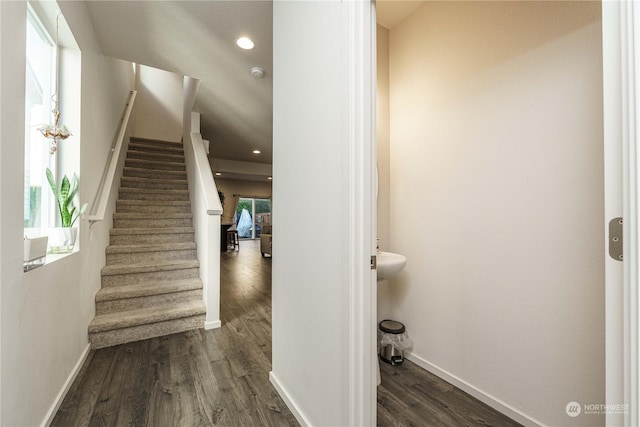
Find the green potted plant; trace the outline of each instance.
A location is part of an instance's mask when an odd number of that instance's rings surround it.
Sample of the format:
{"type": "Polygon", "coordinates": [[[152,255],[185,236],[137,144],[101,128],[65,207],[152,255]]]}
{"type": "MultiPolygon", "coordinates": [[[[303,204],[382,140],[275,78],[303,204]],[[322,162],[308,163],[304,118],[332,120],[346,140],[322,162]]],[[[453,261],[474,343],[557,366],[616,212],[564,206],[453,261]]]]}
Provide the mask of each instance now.
{"type": "Polygon", "coordinates": [[[61,220],[61,227],[56,229],[54,233],[59,236],[51,236],[51,253],[64,253],[71,252],[74,247],[78,229],[73,227],[78,218],[83,214],[87,207],[87,203],[83,204],[79,210],[75,206],[73,200],[77,193],[79,184],[77,175],[74,173],[71,182],[65,174],[59,187],[56,183],[51,171],[48,167],[46,171],[46,176],[54,196],[61,220]]]}

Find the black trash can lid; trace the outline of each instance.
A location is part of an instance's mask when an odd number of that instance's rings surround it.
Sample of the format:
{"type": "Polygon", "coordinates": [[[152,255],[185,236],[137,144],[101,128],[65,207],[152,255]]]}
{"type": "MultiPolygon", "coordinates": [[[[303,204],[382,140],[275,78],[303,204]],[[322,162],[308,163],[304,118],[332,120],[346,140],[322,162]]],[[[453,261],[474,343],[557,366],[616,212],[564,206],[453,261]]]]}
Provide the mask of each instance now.
{"type": "Polygon", "coordinates": [[[402,323],[392,320],[387,319],[380,322],[379,325],[380,330],[386,333],[397,334],[401,334],[405,332],[405,327],[402,323]]]}

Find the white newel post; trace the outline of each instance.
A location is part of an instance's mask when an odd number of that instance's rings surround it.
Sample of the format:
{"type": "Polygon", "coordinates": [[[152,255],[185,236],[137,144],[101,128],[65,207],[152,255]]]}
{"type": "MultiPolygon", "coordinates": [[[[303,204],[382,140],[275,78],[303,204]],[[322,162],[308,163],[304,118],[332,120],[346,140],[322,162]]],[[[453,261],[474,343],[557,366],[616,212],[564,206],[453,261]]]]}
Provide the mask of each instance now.
{"type": "Polygon", "coordinates": [[[190,195],[197,248],[197,255],[200,265],[200,277],[203,283],[203,299],[207,309],[204,325],[205,330],[221,327],[220,314],[220,217],[222,213],[222,208],[207,156],[205,144],[200,133],[200,114],[191,110],[197,89],[199,81],[185,77],[185,110],[184,115],[186,123],[190,123],[190,128],[185,130],[183,137],[185,146],[185,157],[187,168],[190,195]]]}

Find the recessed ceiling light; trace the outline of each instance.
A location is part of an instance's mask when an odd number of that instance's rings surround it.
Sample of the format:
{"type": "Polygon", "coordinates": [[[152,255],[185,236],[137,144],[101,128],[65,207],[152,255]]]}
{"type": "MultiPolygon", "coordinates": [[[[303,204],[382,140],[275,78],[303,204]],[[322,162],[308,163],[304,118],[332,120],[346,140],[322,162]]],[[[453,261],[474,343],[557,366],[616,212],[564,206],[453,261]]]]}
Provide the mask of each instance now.
{"type": "Polygon", "coordinates": [[[250,39],[246,37],[242,37],[238,39],[237,38],[236,44],[241,48],[247,50],[253,49],[254,45],[253,41],[250,39]]]}
{"type": "Polygon", "coordinates": [[[253,154],[261,154],[261,151],[256,149],[257,150],[253,150],[253,154]]]}
{"type": "Polygon", "coordinates": [[[215,175],[216,176],[220,176],[223,175],[219,172],[216,172],[215,175]]]}
{"type": "Polygon", "coordinates": [[[267,177],[268,180],[272,180],[274,178],[270,177],[267,177]]]}

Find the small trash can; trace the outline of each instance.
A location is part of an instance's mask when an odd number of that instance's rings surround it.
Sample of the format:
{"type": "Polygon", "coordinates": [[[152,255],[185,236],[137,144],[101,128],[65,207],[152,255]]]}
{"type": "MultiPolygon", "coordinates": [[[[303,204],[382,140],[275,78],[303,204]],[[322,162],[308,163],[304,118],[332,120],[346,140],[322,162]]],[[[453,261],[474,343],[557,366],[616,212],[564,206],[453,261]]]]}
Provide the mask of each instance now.
{"type": "Polygon", "coordinates": [[[380,359],[385,362],[394,366],[401,365],[404,360],[404,350],[410,348],[413,344],[406,333],[404,325],[397,321],[387,319],[380,322],[378,334],[379,334],[379,351],[380,359]]]}

